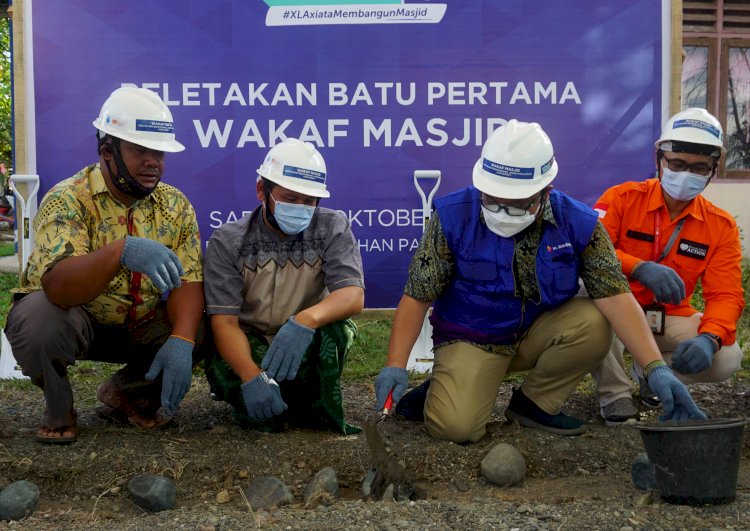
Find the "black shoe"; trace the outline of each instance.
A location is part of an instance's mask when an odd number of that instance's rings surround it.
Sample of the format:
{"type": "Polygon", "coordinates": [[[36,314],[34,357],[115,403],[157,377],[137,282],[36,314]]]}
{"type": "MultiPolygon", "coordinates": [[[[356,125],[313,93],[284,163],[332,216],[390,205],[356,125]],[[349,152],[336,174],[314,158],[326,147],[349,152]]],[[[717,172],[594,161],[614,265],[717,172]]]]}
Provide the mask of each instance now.
{"type": "Polygon", "coordinates": [[[601,415],[605,421],[606,426],[612,427],[634,423],[640,419],[640,413],[633,403],[632,398],[628,397],[622,397],[600,408],[601,415]]]}
{"type": "Polygon", "coordinates": [[[505,412],[505,416],[511,421],[515,421],[524,426],[535,428],[561,435],[578,435],[586,431],[587,428],[585,422],[570,416],[563,414],[562,412],[555,415],[550,415],[536,405],[534,402],[524,395],[520,388],[513,390],[512,397],[505,412]]]}
{"type": "Polygon", "coordinates": [[[651,409],[658,409],[661,405],[661,400],[658,395],[651,390],[645,378],[639,373],[634,364],[631,363],[630,374],[634,381],[637,381],[639,386],[639,395],[644,406],[651,409]]]}
{"type": "Polygon", "coordinates": [[[427,378],[423,383],[407,392],[397,403],[395,407],[395,413],[404,418],[411,421],[424,421],[424,406],[431,379],[427,378]]]}

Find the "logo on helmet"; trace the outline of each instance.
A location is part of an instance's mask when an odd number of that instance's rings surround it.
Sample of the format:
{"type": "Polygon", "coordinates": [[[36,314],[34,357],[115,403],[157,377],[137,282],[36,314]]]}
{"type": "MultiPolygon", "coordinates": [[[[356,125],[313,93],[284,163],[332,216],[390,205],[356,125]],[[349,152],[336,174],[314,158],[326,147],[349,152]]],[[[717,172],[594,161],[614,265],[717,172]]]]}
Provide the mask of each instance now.
{"type": "Polygon", "coordinates": [[[174,133],[174,129],[173,122],[153,120],[136,119],[136,131],[143,131],[163,133],[174,133]]]}
{"type": "Polygon", "coordinates": [[[675,121],[673,125],[673,129],[677,129],[687,127],[699,129],[707,132],[720,140],[721,140],[722,133],[719,129],[715,127],[710,124],[700,120],[694,119],[683,119],[675,121]]]}

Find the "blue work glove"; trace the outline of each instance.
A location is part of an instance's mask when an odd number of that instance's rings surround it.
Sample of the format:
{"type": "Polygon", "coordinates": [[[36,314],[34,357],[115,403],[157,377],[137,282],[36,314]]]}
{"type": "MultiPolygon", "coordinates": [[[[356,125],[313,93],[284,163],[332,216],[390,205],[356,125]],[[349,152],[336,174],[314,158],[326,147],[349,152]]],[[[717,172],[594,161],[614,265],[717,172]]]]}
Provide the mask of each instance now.
{"type": "Polygon", "coordinates": [[[670,420],[707,419],[707,416],[696,405],[685,385],[675,377],[670,367],[665,365],[658,366],[651,370],[647,378],[650,389],[658,395],[662,401],[663,413],[660,417],[661,421],[670,420]]]}
{"type": "Polygon", "coordinates": [[[279,386],[276,381],[268,377],[265,372],[261,372],[258,376],[240,386],[248,415],[252,419],[260,421],[269,419],[282,413],[289,408],[282,399],[279,386]]]}
{"type": "Polygon", "coordinates": [[[192,353],[194,346],[191,342],[176,336],[170,336],[157,353],[154,360],[145,376],[146,380],[155,380],[163,370],[161,401],[165,413],[169,416],[173,416],[178,405],[190,388],[192,375],[192,353]]]}
{"type": "Polygon", "coordinates": [[[393,389],[393,401],[394,405],[403,397],[408,387],[408,373],[406,369],[397,367],[384,367],[375,380],[375,387],[377,404],[376,409],[383,410],[389,392],[393,389]]]}
{"type": "Polygon", "coordinates": [[[267,372],[270,377],[279,381],[295,379],[305,352],[313,340],[315,330],[300,324],[292,316],[281,327],[274,338],[263,359],[261,368],[267,372]]]}
{"type": "Polygon", "coordinates": [[[650,261],[643,261],[631,273],[631,277],[638,281],[654,293],[657,302],[662,303],[678,304],[685,298],[686,294],[685,284],[678,274],[672,268],[650,261]]]}
{"type": "Polygon", "coordinates": [[[701,372],[707,369],[712,365],[713,355],[717,349],[718,345],[710,338],[705,335],[701,334],[693,338],[683,341],[678,344],[675,349],[672,356],[672,368],[678,372],[684,374],[693,374],[701,372]]]}
{"type": "Polygon", "coordinates": [[[180,286],[181,281],[180,277],[185,274],[181,262],[174,252],[161,243],[146,238],[127,236],[125,242],[120,261],[123,266],[134,272],[144,273],[149,276],[157,289],[161,292],[165,292],[180,286]]]}

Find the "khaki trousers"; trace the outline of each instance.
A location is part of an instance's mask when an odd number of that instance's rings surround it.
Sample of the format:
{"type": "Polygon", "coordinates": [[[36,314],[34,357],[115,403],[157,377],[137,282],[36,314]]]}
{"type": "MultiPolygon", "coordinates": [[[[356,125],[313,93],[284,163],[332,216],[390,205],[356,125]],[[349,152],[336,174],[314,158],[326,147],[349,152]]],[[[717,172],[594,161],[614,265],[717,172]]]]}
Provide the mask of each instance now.
{"type": "Polygon", "coordinates": [[[567,399],[587,373],[600,364],[609,349],[613,338],[610,325],[589,298],[575,297],[558,308],[541,315],[515,347],[517,354],[513,357],[486,352],[466,342],[455,343],[436,349],[430,387],[426,398],[424,414],[426,428],[432,436],[458,443],[478,441],[486,432],[486,425],[490,419],[500,385],[507,372],[530,371],[521,386],[525,395],[550,414],[558,413],[563,402],[567,399]]]}
{"type": "MultiPolygon", "coordinates": [[[[600,366],[592,374],[596,383],[595,394],[600,406],[603,407],[622,397],[630,398],[632,394],[632,384],[625,371],[623,356],[625,348],[621,341],[615,336],[611,349],[600,366]]],[[[743,354],[740,345],[736,342],[724,346],[714,354],[712,366],[704,371],[694,374],[682,374],[675,371],[675,376],[685,384],[704,382],[719,382],[727,379],[740,369],[743,354]]],[[[688,317],[666,315],[665,320],[665,335],[653,336],[665,360],[669,363],[676,345],[682,341],[697,336],[702,314],[696,313],[688,317]]]]}

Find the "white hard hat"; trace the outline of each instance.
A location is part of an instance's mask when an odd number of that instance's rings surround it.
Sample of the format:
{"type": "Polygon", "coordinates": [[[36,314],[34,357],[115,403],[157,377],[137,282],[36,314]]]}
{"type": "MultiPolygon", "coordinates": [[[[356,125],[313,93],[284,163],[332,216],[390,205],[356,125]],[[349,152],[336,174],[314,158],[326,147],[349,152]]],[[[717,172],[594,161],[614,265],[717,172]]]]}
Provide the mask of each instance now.
{"type": "Polygon", "coordinates": [[[147,148],[165,152],[179,152],[185,150],[185,146],[175,140],[172,114],[167,106],[156,93],[148,89],[132,87],[122,87],[115,90],[103,104],[99,115],[92,124],[101,132],[147,148]]]}
{"type": "Polygon", "coordinates": [[[512,119],[492,133],[484,144],[481,157],[476,163],[473,170],[473,184],[478,190],[494,197],[508,199],[522,199],[532,196],[550,184],[557,175],[558,166],[555,160],[551,141],[538,123],[526,123],[512,119]]]}
{"type": "Polygon", "coordinates": [[[257,172],[261,176],[283,187],[296,192],[313,197],[327,198],[331,196],[326,187],[326,167],[324,159],[313,144],[293,138],[287,138],[275,146],[269,151],[257,172]]]}
{"type": "Polygon", "coordinates": [[[719,148],[721,152],[725,151],[723,143],[723,132],[721,124],[714,116],[704,109],[698,108],[689,108],[674,115],[668,120],[663,129],[660,138],[656,141],[655,146],[665,151],[672,151],[672,145],[662,143],[671,142],[683,142],[719,148]]]}

